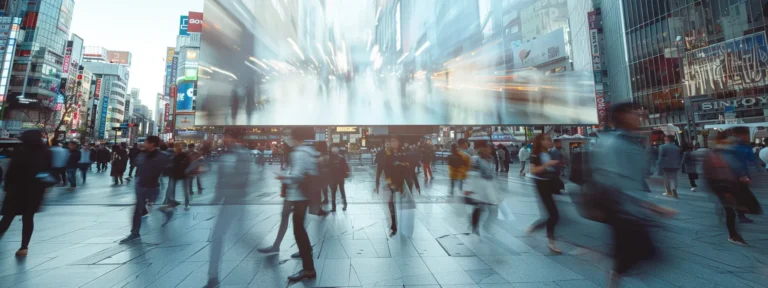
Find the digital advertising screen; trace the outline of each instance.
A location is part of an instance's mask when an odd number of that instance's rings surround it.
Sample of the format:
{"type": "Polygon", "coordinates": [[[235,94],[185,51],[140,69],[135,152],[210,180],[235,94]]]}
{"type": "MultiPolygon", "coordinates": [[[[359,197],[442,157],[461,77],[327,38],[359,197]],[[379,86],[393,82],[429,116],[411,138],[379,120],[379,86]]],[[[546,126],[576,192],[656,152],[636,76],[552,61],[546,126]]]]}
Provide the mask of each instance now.
{"type": "Polygon", "coordinates": [[[591,0],[410,0],[390,1],[358,0],[307,1],[292,0],[205,0],[201,27],[195,125],[343,126],[384,125],[598,125],[595,78],[587,16],[592,9],[591,0]]]}

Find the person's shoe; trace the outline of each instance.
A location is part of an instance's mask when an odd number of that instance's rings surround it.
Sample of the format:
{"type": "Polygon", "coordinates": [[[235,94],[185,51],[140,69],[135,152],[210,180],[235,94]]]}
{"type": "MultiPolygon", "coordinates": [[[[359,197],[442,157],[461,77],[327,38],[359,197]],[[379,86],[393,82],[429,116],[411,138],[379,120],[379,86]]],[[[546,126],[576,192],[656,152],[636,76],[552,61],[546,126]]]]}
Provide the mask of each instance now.
{"type": "Polygon", "coordinates": [[[292,258],[297,259],[301,258],[300,253],[298,252],[296,252],[292,254],[291,257],[292,258]]]}
{"type": "Polygon", "coordinates": [[[140,238],[140,235],[138,234],[133,234],[133,233],[131,234],[125,238],[119,241],[121,242],[118,243],[123,244],[124,244],[135,240],[140,238]]]}
{"type": "Polygon", "coordinates": [[[315,279],[317,276],[316,271],[313,270],[309,271],[302,270],[297,273],[288,277],[289,282],[299,282],[305,280],[311,279],[315,279]]]}
{"type": "Polygon", "coordinates": [[[728,238],[729,242],[739,245],[745,246],[748,245],[741,236],[732,236],[728,238]]]}
{"type": "Polygon", "coordinates": [[[198,194],[202,194],[203,189],[202,188],[198,190],[198,194]]]}
{"type": "Polygon", "coordinates": [[[335,213],[336,212],[336,208],[334,207],[328,212],[335,213]]]}
{"type": "Polygon", "coordinates": [[[391,228],[390,231],[389,237],[390,235],[390,237],[394,237],[397,233],[397,229],[395,228],[391,228]]]}
{"type": "Polygon", "coordinates": [[[673,195],[671,193],[667,191],[668,192],[666,192],[661,195],[665,196],[670,197],[673,195]]]}
{"type": "Polygon", "coordinates": [[[742,223],[747,223],[745,224],[753,223],[754,221],[750,219],[745,216],[741,216],[740,218],[739,216],[739,222],[742,223]]]}
{"type": "Polygon", "coordinates": [[[194,195],[194,192],[192,191],[189,192],[190,195],[194,195]]]}
{"type": "Polygon", "coordinates": [[[344,204],[342,209],[343,211],[347,211],[347,204],[344,204]]]}
{"type": "Polygon", "coordinates": [[[548,248],[553,252],[558,254],[562,254],[562,252],[556,245],[554,240],[548,240],[548,248]]]}
{"type": "Polygon", "coordinates": [[[205,287],[206,288],[212,288],[219,287],[219,282],[218,277],[209,277],[208,281],[205,287]]]}
{"type": "Polygon", "coordinates": [[[275,253],[279,252],[279,247],[272,245],[274,246],[265,247],[261,248],[257,248],[257,252],[267,254],[271,253],[275,253]]]}
{"type": "Polygon", "coordinates": [[[186,204],[184,210],[187,211],[191,210],[190,209],[190,205],[187,204],[187,206],[186,204]]]}
{"type": "Polygon", "coordinates": [[[435,178],[433,175],[430,179],[434,180],[435,178]]]}
{"type": "Polygon", "coordinates": [[[673,195],[672,198],[673,196],[676,200],[678,198],[678,194],[676,190],[673,190],[672,195],[673,195]]]}
{"type": "Polygon", "coordinates": [[[15,256],[22,257],[27,256],[28,252],[28,249],[26,248],[20,248],[15,254],[15,256]]]}
{"type": "Polygon", "coordinates": [[[148,209],[146,209],[142,212],[142,216],[140,217],[145,217],[149,216],[149,212],[148,209]]]}
{"type": "Polygon", "coordinates": [[[690,191],[695,192],[696,191],[696,187],[692,187],[690,190],[690,191]]]}
{"type": "Polygon", "coordinates": [[[533,226],[529,226],[525,231],[526,236],[531,236],[535,230],[535,227],[533,226]]]}

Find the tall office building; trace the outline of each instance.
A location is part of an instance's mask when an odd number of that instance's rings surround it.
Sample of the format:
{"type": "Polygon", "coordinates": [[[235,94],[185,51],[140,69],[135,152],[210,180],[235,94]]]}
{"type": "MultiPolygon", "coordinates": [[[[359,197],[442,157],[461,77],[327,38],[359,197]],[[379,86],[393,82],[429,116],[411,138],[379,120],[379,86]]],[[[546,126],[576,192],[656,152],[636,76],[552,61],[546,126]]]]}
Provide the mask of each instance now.
{"type": "Polygon", "coordinates": [[[705,124],[749,122],[765,122],[768,115],[768,104],[764,100],[768,94],[768,47],[766,43],[766,30],[768,22],[768,0],[729,1],[725,0],[696,0],[682,1],[662,0],[644,1],[622,0],[632,99],[645,113],[643,125],[649,129],[656,127],[673,125],[683,133],[686,139],[697,139],[698,132],[705,124]]]}
{"type": "Polygon", "coordinates": [[[31,128],[37,128],[41,125],[54,126],[54,123],[39,123],[42,114],[56,113],[57,104],[57,95],[61,94],[62,88],[62,78],[64,58],[74,6],[74,0],[41,0],[19,1],[0,1],[0,7],[6,15],[22,18],[20,27],[24,38],[18,39],[8,90],[7,109],[4,114],[4,120],[13,122],[14,129],[8,130],[21,130],[31,128]]]}
{"type": "MultiPolygon", "coordinates": [[[[114,51],[110,51],[102,47],[90,46],[86,46],[84,56],[84,67],[93,74],[92,86],[94,93],[94,98],[98,104],[96,108],[96,119],[93,119],[95,131],[93,137],[98,140],[105,139],[113,140],[117,137],[119,142],[122,138],[126,138],[127,134],[117,133],[111,129],[125,122],[126,118],[126,104],[129,100],[128,85],[130,73],[129,68],[130,62],[123,64],[112,61],[114,51]]],[[[122,57],[130,60],[130,52],[117,52],[122,53],[128,53],[122,57]]]]}

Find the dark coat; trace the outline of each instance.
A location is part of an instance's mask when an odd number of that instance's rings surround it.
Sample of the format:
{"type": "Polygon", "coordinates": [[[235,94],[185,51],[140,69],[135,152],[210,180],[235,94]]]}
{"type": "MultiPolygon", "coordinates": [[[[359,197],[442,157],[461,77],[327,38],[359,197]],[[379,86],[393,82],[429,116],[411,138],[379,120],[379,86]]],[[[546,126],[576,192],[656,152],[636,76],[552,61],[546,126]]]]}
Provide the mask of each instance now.
{"type": "Polygon", "coordinates": [[[51,154],[46,148],[38,151],[30,151],[20,150],[12,159],[6,175],[5,188],[5,196],[0,214],[5,215],[5,213],[16,215],[22,215],[28,213],[34,213],[38,212],[42,202],[45,190],[45,186],[35,179],[39,173],[51,170],[51,154]]]}
{"type": "Polygon", "coordinates": [[[170,177],[177,180],[186,179],[186,170],[190,163],[188,154],[186,152],[182,152],[173,156],[172,165],[172,171],[170,177]]]}
{"type": "Polygon", "coordinates": [[[125,172],[128,160],[128,156],[125,150],[119,149],[115,149],[112,154],[112,165],[110,173],[111,177],[121,177],[125,172]]]}

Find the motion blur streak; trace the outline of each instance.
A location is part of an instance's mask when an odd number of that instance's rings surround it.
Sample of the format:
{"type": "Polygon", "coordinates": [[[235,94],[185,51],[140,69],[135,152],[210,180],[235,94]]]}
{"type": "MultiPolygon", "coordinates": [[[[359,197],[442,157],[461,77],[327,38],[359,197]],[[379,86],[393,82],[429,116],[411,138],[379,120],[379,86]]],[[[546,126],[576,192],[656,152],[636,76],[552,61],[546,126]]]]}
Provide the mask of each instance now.
{"type": "Polygon", "coordinates": [[[587,0],[563,1],[412,0],[390,1],[351,0],[301,1],[243,0],[206,0],[201,40],[201,64],[219,69],[200,69],[199,75],[196,125],[494,125],[597,124],[595,89],[588,36],[570,33],[571,26],[586,25],[586,10],[570,9],[570,2],[586,3],[587,0]],[[546,15],[531,25],[537,28],[512,31],[503,24],[521,20],[527,10],[546,15]]]}

